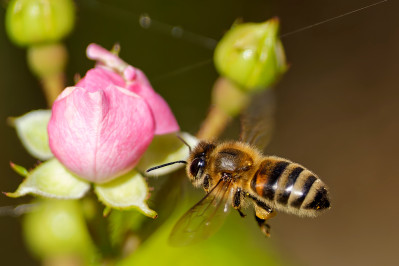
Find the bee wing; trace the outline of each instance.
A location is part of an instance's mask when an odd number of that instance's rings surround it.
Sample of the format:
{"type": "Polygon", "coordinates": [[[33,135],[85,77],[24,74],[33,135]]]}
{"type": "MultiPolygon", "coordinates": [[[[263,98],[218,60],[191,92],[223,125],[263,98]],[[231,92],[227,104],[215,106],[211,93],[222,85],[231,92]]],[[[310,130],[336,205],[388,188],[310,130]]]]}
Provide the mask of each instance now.
{"type": "Polygon", "coordinates": [[[255,146],[262,151],[267,146],[271,139],[272,134],[274,127],[274,122],[275,100],[274,93],[271,89],[266,91],[258,94],[253,95],[252,99],[250,103],[245,111],[241,117],[241,131],[240,140],[246,142],[255,146]]]}
{"type": "Polygon", "coordinates": [[[230,190],[231,182],[225,182],[220,180],[212,190],[200,201],[184,214],[175,225],[169,237],[169,244],[176,246],[182,246],[192,244],[208,238],[216,232],[222,225],[230,210],[230,190]]]}

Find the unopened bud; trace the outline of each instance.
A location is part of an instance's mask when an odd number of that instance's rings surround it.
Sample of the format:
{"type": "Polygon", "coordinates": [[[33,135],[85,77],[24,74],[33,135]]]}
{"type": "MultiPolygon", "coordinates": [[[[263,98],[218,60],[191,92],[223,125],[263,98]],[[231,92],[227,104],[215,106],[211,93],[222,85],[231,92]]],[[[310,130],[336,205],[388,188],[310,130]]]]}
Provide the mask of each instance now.
{"type": "Polygon", "coordinates": [[[73,29],[75,17],[75,8],[73,0],[11,0],[7,8],[6,15],[6,29],[10,39],[16,44],[20,46],[28,46],[32,45],[59,41],[67,35],[73,29]]]}
{"type": "Polygon", "coordinates": [[[71,200],[43,200],[36,201],[37,206],[33,211],[28,213],[24,216],[23,225],[25,240],[30,251],[35,255],[40,258],[65,255],[89,256],[93,251],[93,244],[86,225],[79,202],[71,200]]]}
{"type": "Polygon", "coordinates": [[[280,76],[285,72],[287,68],[284,50],[278,35],[279,21],[275,18],[262,23],[246,23],[233,26],[224,36],[216,48],[214,58],[216,67],[220,74],[236,83],[243,89],[249,91],[257,91],[267,88],[277,81],[280,76]]]}

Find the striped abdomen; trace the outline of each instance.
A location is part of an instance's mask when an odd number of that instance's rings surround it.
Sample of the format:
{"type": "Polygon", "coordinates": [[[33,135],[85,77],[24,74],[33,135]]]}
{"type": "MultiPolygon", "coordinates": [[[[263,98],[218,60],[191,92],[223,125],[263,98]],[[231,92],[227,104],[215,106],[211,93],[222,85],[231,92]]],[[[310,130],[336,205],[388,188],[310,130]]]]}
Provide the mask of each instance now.
{"type": "Polygon", "coordinates": [[[324,183],[314,174],[300,165],[278,157],[266,157],[262,162],[258,170],[253,177],[250,184],[251,190],[261,198],[268,205],[273,208],[283,211],[300,215],[311,216],[317,215],[320,210],[328,209],[330,206],[327,189],[324,183]]]}

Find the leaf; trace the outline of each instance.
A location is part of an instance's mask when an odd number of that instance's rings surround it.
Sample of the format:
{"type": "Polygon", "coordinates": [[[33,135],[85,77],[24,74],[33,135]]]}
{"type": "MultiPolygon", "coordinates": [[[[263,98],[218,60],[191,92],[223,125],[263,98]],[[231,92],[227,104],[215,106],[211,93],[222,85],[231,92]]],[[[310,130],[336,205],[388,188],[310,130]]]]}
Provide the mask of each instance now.
{"type": "Polygon", "coordinates": [[[30,194],[51,198],[66,199],[74,199],[81,198],[89,190],[90,186],[88,182],[81,179],[67,170],[65,168],[62,164],[55,159],[52,159],[41,164],[29,173],[25,179],[14,193],[4,193],[10,197],[19,197],[30,194]]]}
{"type": "Polygon", "coordinates": [[[273,243],[262,235],[256,223],[253,219],[242,219],[238,214],[230,216],[219,232],[209,239],[194,245],[182,247],[173,247],[168,244],[168,237],[174,224],[183,210],[187,210],[188,204],[184,209],[183,206],[175,206],[179,210],[170,219],[149,238],[133,253],[124,258],[115,265],[119,266],[138,265],[148,265],[179,266],[183,265],[198,266],[205,265],[209,266],[228,265],[267,265],[271,266],[286,265],[280,256],[272,245],[273,243]]]}
{"type": "MultiPolygon", "coordinates": [[[[153,140],[137,166],[137,169],[144,173],[148,169],[152,167],[175,161],[184,160],[188,159],[189,152],[189,148],[178,138],[176,134],[172,133],[163,135],[155,136],[153,140]]],[[[158,169],[145,174],[151,176],[155,176],[164,175],[172,172],[184,166],[184,164],[174,164],[169,166],[158,169]]],[[[187,133],[183,132],[179,134],[182,139],[192,148],[194,148],[198,141],[195,137],[187,133]]]]}
{"type": "Polygon", "coordinates": [[[104,184],[96,184],[94,189],[100,201],[109,207],[122,210],[136,209],[145,215],[152,218],[157,218],[157,213],[149,208],[146,202],[149,194],[147,185],[143,177],[137,172],[137,171],[133,170],[128,173],[113,180],[104,184]]]}
{"type": "Polygon", "coordinates": [[[32,156],[41,160],[46,160],[53,157],[48,142],[47,125],[49,121],[51,114],[51,110],[36,110],[19,117],[11,120],[16,129],[18,137],[19,137],[23,145],[32,156]]]}

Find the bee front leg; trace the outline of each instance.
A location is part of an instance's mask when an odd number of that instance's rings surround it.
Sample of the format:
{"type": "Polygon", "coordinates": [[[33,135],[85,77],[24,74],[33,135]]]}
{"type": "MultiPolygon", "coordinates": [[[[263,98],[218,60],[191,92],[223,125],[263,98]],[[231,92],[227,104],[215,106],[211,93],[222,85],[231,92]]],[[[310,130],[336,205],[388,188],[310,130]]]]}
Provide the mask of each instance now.
{"type": "Polygon", "coordinates": [[[241,217],[245,217],[246,216],[241,210],[242,197],[243,197],[242,189],[238,187],[234,193],[233,200],[232,204],[234,209],[235,208],[238,211],[241,217]]]}
{"type": "Polygon", "coordinates": [[[255,218],[262,232],[266,237],[270,237],[270,226],[266,221],[276,215],[276,211],[269,207],[263,203],[257,202],[255,205],[255,218]]]}
{"type": "Polygon", "coordinates": [[[203,180],[202,186],[204,190],[208,193],[210,189],[211,185],[210,187],[211,183],[210,185],[210,179],[209,175],[205,175],[204,179],[203,180]]]}

